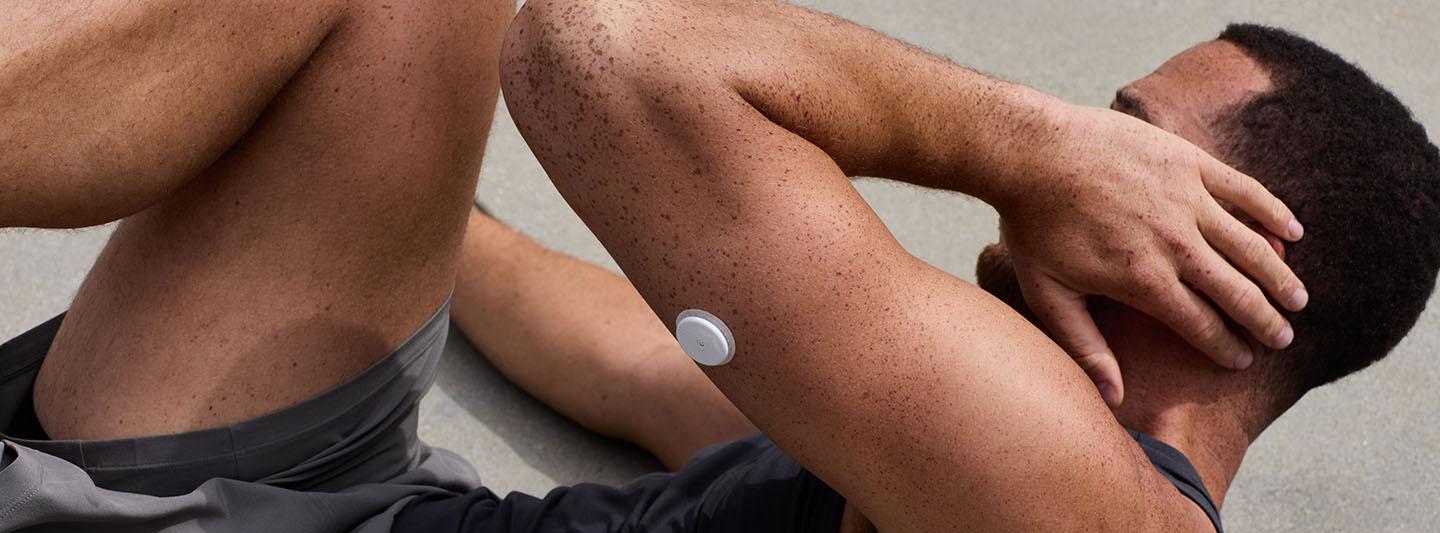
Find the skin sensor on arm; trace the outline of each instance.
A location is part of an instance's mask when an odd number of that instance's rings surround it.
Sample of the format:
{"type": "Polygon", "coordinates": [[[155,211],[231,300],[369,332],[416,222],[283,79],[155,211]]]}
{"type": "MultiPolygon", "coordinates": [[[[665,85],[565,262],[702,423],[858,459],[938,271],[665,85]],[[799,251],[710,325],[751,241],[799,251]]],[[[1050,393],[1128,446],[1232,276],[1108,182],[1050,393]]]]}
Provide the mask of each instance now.
{"type": "Polygon", "coordinates": [[[675,336],[686,353],[698,363],[707,366],[720,366],[729,363],[735,354],[735,343],[733,335],[724,322],[714,315],[702,310],[690,309],[680,313],[676,319],[675,336]]]}

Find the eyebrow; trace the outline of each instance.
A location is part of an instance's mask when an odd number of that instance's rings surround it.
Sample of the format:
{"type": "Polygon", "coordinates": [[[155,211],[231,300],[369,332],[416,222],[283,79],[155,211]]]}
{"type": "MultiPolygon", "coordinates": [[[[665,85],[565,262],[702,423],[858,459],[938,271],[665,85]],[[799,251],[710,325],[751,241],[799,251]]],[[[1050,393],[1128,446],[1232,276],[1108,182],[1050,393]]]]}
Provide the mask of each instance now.
{"type": "Polygon", "coordinates": [[[1150,115],[1144,102],[1134,94],[1134,92],[1126,88],[1117,91],[1115,95],[1115,106],[1116,110],[1130,115],[1143,121],[1150,122],[1150,115]]]}

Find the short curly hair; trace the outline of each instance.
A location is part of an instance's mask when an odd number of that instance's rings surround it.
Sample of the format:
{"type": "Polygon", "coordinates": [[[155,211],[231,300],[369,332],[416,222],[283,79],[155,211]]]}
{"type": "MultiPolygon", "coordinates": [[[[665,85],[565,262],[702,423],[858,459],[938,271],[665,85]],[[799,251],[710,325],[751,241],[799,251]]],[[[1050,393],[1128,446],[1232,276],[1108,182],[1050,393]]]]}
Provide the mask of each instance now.
{"type": "Polygon", "coordinates": [[[1224,160],[1257,179],[1289,205],[1307,230],[1303,240],[1287,246],[1286,261],[1307,286],[1312,298],[1306,310],[1288,315],[1297,334],[1293,347],[1276,353],[1280,387],[1297,399],[1307,391],[1353,373],[1384,357],[1412,329],[1433,291],[1440,266],[1440,154],[1405,105],[1356,66],[1318,44],[1281,29],[1253,24],[1234,24],[1217,38],[1236,45],[1268,72],[1275,88],[1243,103],[1219,120],[1224,160]]]}

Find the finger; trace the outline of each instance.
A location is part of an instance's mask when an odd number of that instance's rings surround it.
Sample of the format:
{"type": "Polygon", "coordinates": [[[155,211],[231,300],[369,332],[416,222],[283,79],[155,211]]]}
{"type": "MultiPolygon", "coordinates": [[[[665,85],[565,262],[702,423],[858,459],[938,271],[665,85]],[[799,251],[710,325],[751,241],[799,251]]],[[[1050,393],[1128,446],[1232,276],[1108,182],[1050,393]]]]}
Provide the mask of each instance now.
{"type": "MultiPolygon", "coordinates": [[[[1244,274],[1255,281],[1276,301],[1291,311],[1299,311],[1307,305],[1309,296],[1302,283],[1268,240],[1217,205],[1213,205],[1213,211],[1201,221],[1202,233],[1208,242],[1244,274]]],[[[1230,290],[1240,290],[1231,285],[1230,290]]]]}
{"type": "Polygon", "coordinates": [[[1246,369],[1253,361],[1253,354],[1249,346],[1231,331],[1211,304],[1173,276],[1167,277],[1156,276],[1140,281],[1135,292],[1122,302],[1160,321],[1218,364],[1235,369],[1246,369]]]}
{"type": "Polygon", "coordinates": [[[1110,407],[1118,407],[1123,400],[1123,384],[1118,363],[1087,309],[1084,295],[1071,290],[1051,278],[1040,276],[1030,276],[1026,283],[1022,283],[1022,291],[1030,308],[1049,330],[1050,337],[1068,353],[1094,382],[1102,397],[1110,407]]]}
{"type": "Polygon", "coordinates": [[[1289,323],[1271,304],[1256,285],[1218,255],[1208,252],[1196,258],[1193,266],[1182,269],[1182,278],[1194,288],[1207,296],[1232,319],[1264,344],[1275,349],[1283,349],[1291,343],[1295,334],[1289,323]]]}
{"type": "Polygon", "coordinates": [[[1124,388],[1118,361],[1114,355],[1108,351],[1102,352],[1092,352],[1085,356],[1074,357],[1075,361],[1080,367],[1095,384],[1097,389],[1108,406],[1112,408],[1119,408],[1124,398],[1124,388]]]}
{"type": "Polygon", "coordinates": [[[1276,235],[1291,241],[1299,240],[1303,236],[1304,230],[1289,208],[1255,179],[1234,169],[1207,155],[1202,155],[1201,171],[1203,183],[1212,196],[1233,205],[1257,221],[1263,226],[1276,235]]]}

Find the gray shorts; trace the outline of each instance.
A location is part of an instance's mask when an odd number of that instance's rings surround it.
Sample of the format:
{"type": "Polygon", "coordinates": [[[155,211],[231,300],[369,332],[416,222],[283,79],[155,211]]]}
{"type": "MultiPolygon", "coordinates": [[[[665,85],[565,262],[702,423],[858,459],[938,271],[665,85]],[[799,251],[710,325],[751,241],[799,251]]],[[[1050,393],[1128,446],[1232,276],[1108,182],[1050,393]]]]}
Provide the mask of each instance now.
{"type": "Polygon", "coordinates": [[[31,398],[36,375],[63,318],[63,314],[0,347],[0,510],[0,532],[31,528],[35,531],[316,532],[389,532],[394,515],[418,496],[464,493],[480,484],[473,467],[455,454],[426,446],[416,437],[418,403],[433,381],[449,325],[449,302],[393,353],[337,387],[285,410],[227,427],[166,436],[100,441],[49,441],[36,419],[31,398]]]}

